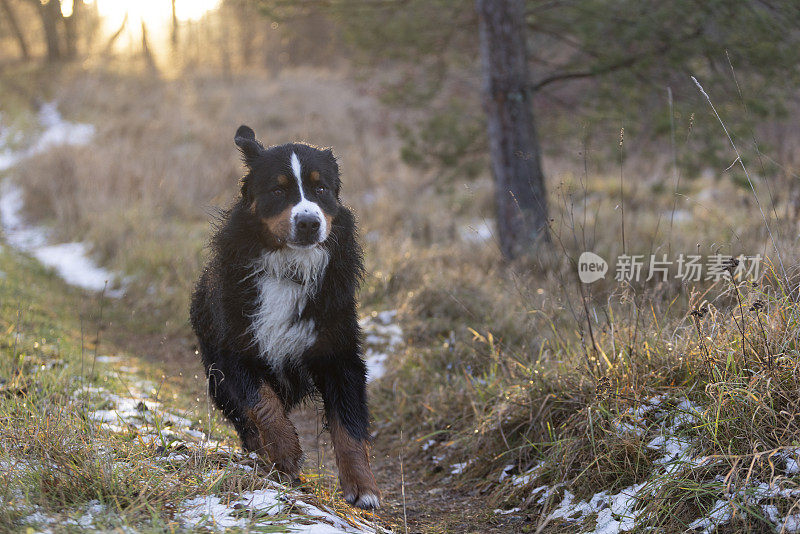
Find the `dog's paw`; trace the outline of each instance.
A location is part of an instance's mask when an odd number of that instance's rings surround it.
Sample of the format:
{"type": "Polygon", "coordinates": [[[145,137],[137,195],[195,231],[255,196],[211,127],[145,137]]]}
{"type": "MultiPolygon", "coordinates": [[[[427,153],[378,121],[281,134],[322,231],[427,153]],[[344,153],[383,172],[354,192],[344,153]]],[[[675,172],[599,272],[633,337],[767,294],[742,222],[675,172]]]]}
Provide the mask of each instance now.
{"type": "Polygon", "coordinates": [[[352,484],[347,487],[343,487],[345,501],[354,506],[367,510],[379,508],[380,504],[380,493],[373,480],[366,480],[361,484],[352,484]]]}
{"type": "Polygon", "coordinates": [[[292,480],[296,479],[298,476],[302,467],[303,457],[302,453],[297,453],[288,455],[287,455],[274,459],[273,463],[276,469],[283,474],[288,476],[292,480]]]}
{"type": "Polygon", "coordinates": [[[356,498],[351,504],[353,504],[357,507],[367,510],[377,509],[380,505],[380,500],[379,496],[373,493],[368,492],[360,494],[357,500],[356,498]]]}

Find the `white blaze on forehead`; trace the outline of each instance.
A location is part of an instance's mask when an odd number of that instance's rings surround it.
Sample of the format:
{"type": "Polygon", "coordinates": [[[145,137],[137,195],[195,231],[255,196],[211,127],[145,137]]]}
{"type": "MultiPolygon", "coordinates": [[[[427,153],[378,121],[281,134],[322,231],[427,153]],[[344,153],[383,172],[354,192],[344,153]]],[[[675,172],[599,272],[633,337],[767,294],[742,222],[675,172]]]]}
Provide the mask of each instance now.
{"type": "Polygon", "coordinates": [[[301,172],[301,168],[299,160],[295,152],[293,152],[291,156],[291,165],[294,175],[297,180],[300,187],[301,193],[301,197],[303,193],[302,190],[301,172]]]}
{"type": "Polygon", "coordinates": [[[293,173],[297,181],[300,194],[300,202],[293,207],[291,212],[292,230],[293,235],[295,230],[294,225],[295,218],[301,214],[307,214],[316,215],[320,223],[318,238],[320,242],[327,234],[327,223],[321,209],[317,203],[307,200],[303,189],[301,164],[295,152],[292,152],[290,162],[293,173]]]}

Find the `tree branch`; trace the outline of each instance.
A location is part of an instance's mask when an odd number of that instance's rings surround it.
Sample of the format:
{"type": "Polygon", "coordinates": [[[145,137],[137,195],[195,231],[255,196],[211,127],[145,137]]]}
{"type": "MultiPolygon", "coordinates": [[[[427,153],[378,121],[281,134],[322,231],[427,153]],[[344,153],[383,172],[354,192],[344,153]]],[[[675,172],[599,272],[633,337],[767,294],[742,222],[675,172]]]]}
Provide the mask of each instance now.
{"type": "Polygon", "coordinates": [[[536,92],[550,84],[562,81],[592,77],[607,74],[619,70],[633,67],[637,63],[648,58],[666,53],[678,42],[684,42],[695,39],[702,35],[702,28],[698,28],[688,35],[680,39],[669,40],[655,50],[626,57],[616,62],[595,68],[580,71],[564,72],[558,73],[544,78],[532,84],[529,89],[533,92],[536,92]]]}

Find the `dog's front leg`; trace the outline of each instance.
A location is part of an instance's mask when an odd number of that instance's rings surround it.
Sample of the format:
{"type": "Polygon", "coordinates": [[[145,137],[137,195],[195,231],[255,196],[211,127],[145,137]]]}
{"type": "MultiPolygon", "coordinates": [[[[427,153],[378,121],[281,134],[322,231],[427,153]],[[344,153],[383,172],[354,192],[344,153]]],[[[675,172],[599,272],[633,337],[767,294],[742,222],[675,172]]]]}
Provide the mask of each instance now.
{"type": "Polygon", "coordinates": [[[258,431],[261,447],[258,452],[266,454],[269,460],[280,471],[293,479],[298,475],[302,462],[302,453],[296,428],[288,417],[282,402],[270,385],[264,383],[259,389],[257,402],[249,411],[248,416],[255,425],[258,431]]]}
{"type": "Polygon", "coordinates": [[[323,398],[326,416],[334,448],[342,491],[347,502],[364,509],[378,508],[380,500],[380,493],[370,467],[368,444],[368,414],[366,396],[366,383],[363,363],[359,360],[354,361],[349,365],[339,360],[334,364],[326,366],[314,373],[314,381],[323,398]]]}

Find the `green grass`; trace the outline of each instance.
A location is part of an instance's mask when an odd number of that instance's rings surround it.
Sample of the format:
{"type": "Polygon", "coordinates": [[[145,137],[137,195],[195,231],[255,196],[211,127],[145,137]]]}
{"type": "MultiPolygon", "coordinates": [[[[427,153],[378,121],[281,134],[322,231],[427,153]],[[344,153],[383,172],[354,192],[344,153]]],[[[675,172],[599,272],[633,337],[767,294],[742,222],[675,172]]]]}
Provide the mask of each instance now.
{"type": "MultiPolygon", "coordinates": [[[[128,527],[143,532],[207,530],[201,525],[191,529],[179,516],[184,501],[200,496],[217,495],[225,502],[238,500],[243,493],[264,488],[271,473],[261,462],[242,457],[230,430],[187,383],[190,377],[165,376],[165,370],[103,342],[96,346],[98,324],[117,313],[123,302],[106,302],[104,320],[100,318],[100,298],[70,288],[35,262],[4,247],[0,251],[0,452],[0,532],[16,532],[27,527],[79,532],[89,527],[104,531],[128,527]],[[113,429],[97,420],[98,410],[111,409],[130,397],[162,403],[160,407],[140,405],[132,409],[139,413],[123,420],[109,419],[113,429]],[[188,419],[192,423],[188,430],[174,421],[169,412],[188,419]],[[197,431],[210,433],[212,440],[203,447],[197,431]]],[[[286,521],[306,521],[302,507],[288,507],[284,512],[240,509],[239,517],[252,517],[254,529],[262,531],[286,531],[286,521]]],[[[306,501],[353,513],[335,495],[329,482],[310,477],[303,490],[306,501]]]]}

